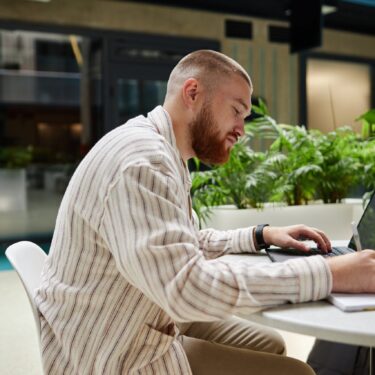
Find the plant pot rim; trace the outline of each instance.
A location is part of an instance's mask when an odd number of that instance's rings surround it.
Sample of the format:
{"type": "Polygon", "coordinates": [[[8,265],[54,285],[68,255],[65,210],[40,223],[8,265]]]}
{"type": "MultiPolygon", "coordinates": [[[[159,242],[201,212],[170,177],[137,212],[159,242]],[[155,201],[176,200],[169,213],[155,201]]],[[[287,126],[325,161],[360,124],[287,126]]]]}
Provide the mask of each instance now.
{"type": "Polygon", "coordinates": [[[308,203],[310,204],[304,205],[288,205],[282,202],[278,203],[266,202],[262,208],[251,208],[253,207],[239,209],[234,205],[223,205],[213,206],[209,209],[216,210],[238,210],[242,211],[247,210],[251,210],[262,211],[266,209],[277,209],[288,208],[293,209],[313,207],[318,207],[316,206],[325,207],[334,207],[348,205],[355,205],[362,204],[363,200],[360,198],[346,198],[340,203],[324,203],[321,201],[312,201],[308,203]]]}

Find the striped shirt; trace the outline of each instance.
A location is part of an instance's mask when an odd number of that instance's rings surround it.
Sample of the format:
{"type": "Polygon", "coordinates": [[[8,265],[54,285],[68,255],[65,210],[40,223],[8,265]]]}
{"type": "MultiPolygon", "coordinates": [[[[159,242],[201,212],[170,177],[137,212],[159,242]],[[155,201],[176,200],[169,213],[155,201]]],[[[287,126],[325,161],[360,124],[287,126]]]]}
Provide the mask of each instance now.
{"type": "Polygon", "coordinates": [[[45,373],[54,375],[65,374],[192,374],[179,338],[179,332],[175,322],[224,320],[234,314],[250,314],[260,309],[288,302],[294,303],[325,298],[331,290],[331,274],[325,260],[319,256],[294,260],[281,264],[231,264],[219,258],[227,253],[255,252],[251,228],[223,231],[209,229],[198,231],[192,217],[189,191],[191,184],[188,171],[178,151],[169,114],[160,105],[146,116],[139,116],[105,135],[92,149],[80,164],[72,178],[60,206],[50,252],[42,276],[42,282],[35,298],[40,312],[42,356],[45,373]]]}

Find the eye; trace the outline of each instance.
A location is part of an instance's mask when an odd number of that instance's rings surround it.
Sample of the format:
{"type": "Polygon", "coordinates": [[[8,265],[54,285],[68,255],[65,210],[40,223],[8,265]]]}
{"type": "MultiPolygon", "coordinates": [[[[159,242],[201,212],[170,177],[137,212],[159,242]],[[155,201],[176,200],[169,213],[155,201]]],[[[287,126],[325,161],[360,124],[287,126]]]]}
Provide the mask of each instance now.
{"type": "Polygon", "coordinates": [[[238,108],[234,107],[233,108],[234,112],[236,116],[240,115],[240,111],[236,109],[238,108]]]}

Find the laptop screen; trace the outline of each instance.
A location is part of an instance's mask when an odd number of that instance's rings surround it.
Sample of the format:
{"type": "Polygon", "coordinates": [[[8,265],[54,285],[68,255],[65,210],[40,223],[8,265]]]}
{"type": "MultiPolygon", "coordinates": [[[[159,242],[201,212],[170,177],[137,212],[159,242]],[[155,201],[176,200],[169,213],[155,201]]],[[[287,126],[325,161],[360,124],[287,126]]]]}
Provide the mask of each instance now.
{"type": "MultiPolygon", "coordinates": [[[[375,229],[374,231],[375,225],[375,191],[372,195],[370,200],[359,222],[358,227],[358,232],[362,248],[363,249],[375,249],[375,229]]],[[[348,246],[352,249],[357,250],[354,242],[353,236],[348,246]]]]}

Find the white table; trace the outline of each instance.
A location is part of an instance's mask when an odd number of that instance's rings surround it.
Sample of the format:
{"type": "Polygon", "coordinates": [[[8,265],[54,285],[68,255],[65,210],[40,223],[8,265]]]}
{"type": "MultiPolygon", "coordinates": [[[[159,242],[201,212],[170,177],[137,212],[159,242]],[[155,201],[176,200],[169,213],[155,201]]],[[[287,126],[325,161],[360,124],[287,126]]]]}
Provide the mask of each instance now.
{"type": "Polygon", "coordinates": [[[375,346],[375,311],[346,313],[325,301],[321,301],[294,305],[290,304],[242,317],[255,322],[275,328],[312,336],[321,339],[343,343],[350,344],[373,347],[375,346]]]}
{"type": "MultiPolygon", "coordinates": [[[[351,312],[344,312],[335,306],[326,301],[320,301],[297,304],[288,304],[251,314],[247,315],[241,317],[250,321],[278,329],[311,336],[324,340],[336,342],[370,347],[369,358],[369,375],[373,375],[372,362],[372,348],[375,347],[375,311],[351,312]]],[[[245,262],[251,264],[258,263],[271,262],[266,254],[248,255],[243,254],[241,255],[228,255],[224,257],[228,262],[245,262]]],[[[333,246],[345,246],[348,241],[332,241],[333,246]]]]}
{"type": "MultiPolygon", "coordinates": [[[[321,301],[298,304],[288,304],[241,317],[251,321],[279,329],[301,334],[308,335],[321,339],[343,343],[359,345],[364,346],[375,347],[375,311],[351,312],[344,312],[326,301],[321,301]]],[[[265,255],[230,255],[224,257],[230,262],[244,262],[255,263],[270,262],[269,258],[265,255]]],[[[340,242],[335,245],[341,245],[340,242]]]]}

